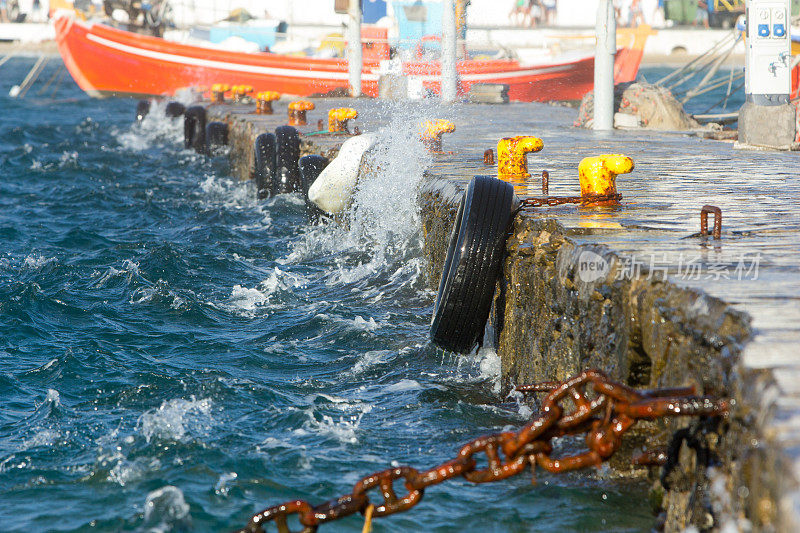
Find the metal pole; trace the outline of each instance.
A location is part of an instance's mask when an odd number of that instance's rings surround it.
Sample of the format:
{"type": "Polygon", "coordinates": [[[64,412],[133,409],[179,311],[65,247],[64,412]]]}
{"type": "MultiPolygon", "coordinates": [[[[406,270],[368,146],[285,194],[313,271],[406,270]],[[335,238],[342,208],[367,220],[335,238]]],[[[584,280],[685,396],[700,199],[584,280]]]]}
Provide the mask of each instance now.
{"type": "Polygon", "coordinates": [[[456,57],[457,40],[455,0],[444,0],[443,5],[442,28],[441,78],[441,97],[444,102],[452,102],[456,100],[457,94],[457,80],[456,57]]]}
{"type": "Polygon", "coordinates": [[[611,0],[601,0],[598,9],[596,27],[596,46],[594,80],[594,112],[593,129],[598,130],[612,130],[614,118],[614,66],[616,50],[616,24],[614,8],[611,0]]]}
{"type": "Polygon", "coordinates": [[[361,5],[361,0],[350,0],[349,4],[347,32],[348,36],[348,50],[347,52],[348,62],[350,93],[352,97],[356,97],[361,96],[362,49],[361,40],[361,22],[362,18],[361,5]]]}

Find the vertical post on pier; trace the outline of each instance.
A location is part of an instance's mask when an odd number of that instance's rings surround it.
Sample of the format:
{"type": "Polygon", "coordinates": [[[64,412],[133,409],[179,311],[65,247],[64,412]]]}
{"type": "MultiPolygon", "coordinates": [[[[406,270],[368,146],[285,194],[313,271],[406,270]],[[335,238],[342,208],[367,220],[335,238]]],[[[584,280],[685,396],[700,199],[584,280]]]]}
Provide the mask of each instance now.
{"type": "Polygon", "coordinates": [[[347,52],[348,64],[350,93],[353,98],[361,96],[362,51],[361,36],[361,23],[362,19],[361,0],[350,0],[348,10],[347,38],[348,42],[347,52]]]}
{"type": "Polygon", "coordinates": [[[598,9],[596,25],[596,47],[594,73],[594,111],[593,130],[612,130],[614,118],[614,66],[616,50],[616,23],[614,7],[611,0],[601,0],[598,9]]]}
{"type": "Polygon", "coordinates": [[[442,33],[441,74],[441,97],[444,102],[452,102],[456,100],[457,94],[457,84],[456,54],[457,44],[456,13],[455,0],[443,0],[442,33]]]}

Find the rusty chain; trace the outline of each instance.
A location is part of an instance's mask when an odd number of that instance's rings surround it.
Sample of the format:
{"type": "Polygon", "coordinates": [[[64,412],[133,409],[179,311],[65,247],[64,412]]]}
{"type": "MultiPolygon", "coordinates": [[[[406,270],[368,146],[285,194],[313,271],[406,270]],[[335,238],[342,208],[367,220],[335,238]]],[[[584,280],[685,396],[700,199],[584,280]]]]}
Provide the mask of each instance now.
{"type": "Polygon", "coordinates": [[[728,401],[697,395],[694,388],[637,390],[611,380],[598,370],[587,370],[561,383],[552,382],[518,387],[521,392],[549,392],[542,401],[540,413],[517,432],[507,431],[474,439],[462,447],[455,458],[433,468],[421,472],[409,466],[399,466],[366,476],[356,483],[351,493],[315,506],[303,500],[290,501],[259,511],[239,533],[264,533],[263,525],[273,520],[281,533],[288,533],[287,516],[297,514],[304,533],[314,533],[319,525],[365,511],[372,503],[368,495],[369,490],[378,489],[383,500],[375,503],[373,516],[380,517],[407,510],[419,503],[426,488],[460,476],[475,484],[502,480],[521,473],[529,464],[533,470],[537,466],[549,472],[564,472],[598,465],[612,456],[620,447],[624,433],[639,420],[649,420],[669,416],[720,416],[728,414],[728,401]],[[575,455],[552,458],[553,439],[568,435],[585,434],[587,450],[575,455]],[[397,480],[402,480],[405,493],[398,496],[394,487],[397,480]],[[478,458],[482,453],[486,458],[484,466],[479,466],[478,458]]]}
{"type": "Polygon", "coordinates": [[[619,202],[622,198],[622,194],[614,193],[616,194],[574,196],[564,197],[552,196],[544,198],[527,198],[520,201],[519,209],[535,208],[542,207],[551,207],[568,204],[586,205],[587,204],[608,201],[612,201],[619,202]]]}

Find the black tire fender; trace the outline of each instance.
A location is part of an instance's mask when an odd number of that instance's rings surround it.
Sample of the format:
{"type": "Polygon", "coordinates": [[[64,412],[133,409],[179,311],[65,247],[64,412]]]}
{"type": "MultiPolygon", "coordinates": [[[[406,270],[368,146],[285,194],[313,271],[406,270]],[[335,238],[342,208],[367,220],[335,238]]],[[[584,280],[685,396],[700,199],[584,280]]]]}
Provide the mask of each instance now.
{"type": "Polygon", "coordinates": [[[298,132],[293,126],[282,126],[275,129],[276,147],[276,159],[275,172],[273,176],[273,185],[272,194],[290,193],[301,189],[300,174],[298,163],[300,155],[300,141],[298,132]]]}
{"type": "Polygon", "coordinates": [[[206,110],[201,106],[191,106],[184,112],[184,140],[185,148],[192,148],[199,153],[204,153],[206,144],[205,140],[206,124],[206,110]]]}
{"type": "Polygon", "coordinates": [[[215,147],[226,146],[228,145],[228,126],[225,122],[214,121],[207,124],[206,129],[206,139],[207,147],[209,150],[215,147]]]}
{"type": "Polygon", "coordinates": [[[301,178],[301,189],[305,200],[307,216],[312,223],[316,223],[325,213],[309,200],[308,195],[309,189],[322,171],[328,165],[329,161],[327,158],[317,155],[306,155],[299,159],[299,167],[301,178]]]}
{"type": "Polygon", "coordinates": [[[446,350],[465,354],[482,342],[485,327],[491,308],[496,282],[501,272],[509,226],[513,220],[515,199],[512,185],[494,177],[476,176],[469,184],[460,204],[450,239],[435,303],[429,336],[433,343],[446,350]]]}
{"type": "Polygon", "coordinates": [[[272,189],[272,184],[275,167],[276,151],[276,142],[275,135],[270,133],[263,133],[258,135],[254,143],[254,176],[258,199],[264,199],[270,196],[272,189]]]}
{"type": "Polygon", "coordinates": [[[175,118],[179,117],[183,115],[186,109],[184,105],[179,102],[169,102],[166,107],[165,111],[165,115],[169,118],[175,118]]]}
{"type": "Polygon", "coordinates": [[[148,115],[150,110],[151,104],[149,100],[141,100],[137,102],[136,113],[136,120],[140,122],[148,115]]]}

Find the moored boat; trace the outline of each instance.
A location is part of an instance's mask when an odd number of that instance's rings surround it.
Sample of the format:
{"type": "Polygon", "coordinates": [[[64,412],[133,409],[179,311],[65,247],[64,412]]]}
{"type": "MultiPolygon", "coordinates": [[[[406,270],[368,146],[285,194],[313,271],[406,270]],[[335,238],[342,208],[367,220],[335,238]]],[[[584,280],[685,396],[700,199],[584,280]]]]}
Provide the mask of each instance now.
{"type": "MultiPolygon", "coordinates": [[[[346,89],[348,85],[348,66],[346,60],[287,56],[268,53],[246,53],[178,43],[155,37],[128,32],[99,23],[86,22],[63,16],[55,21],[58,48],[71,75],[83,90],[95,97],[110,95],[170,95],[182,88],[204,86],[219,82],[250,85],[257,91],[274,90],[285,94],[306,96],[346,89]]],[[[512,59],[466,60],[458,62],[460,89],[464,94],[475,83],[503,83],[509,85],[509,99],[517,101],[576,100],[592,89],[594,58],[590,53],[528,64],[512,59]]],[[[619,49],[615,67],[615,82],[634,81],[642,56],[643,42],[636,38],[636,45],[619,49]]],[[[438,61],[403,61],[403,74],[420,79],[424,87],[438,93],[440,69],[438,61]]],[[[378,96],[380,57],[363,61],[362,90],[368,96],[378,96]]]]}

